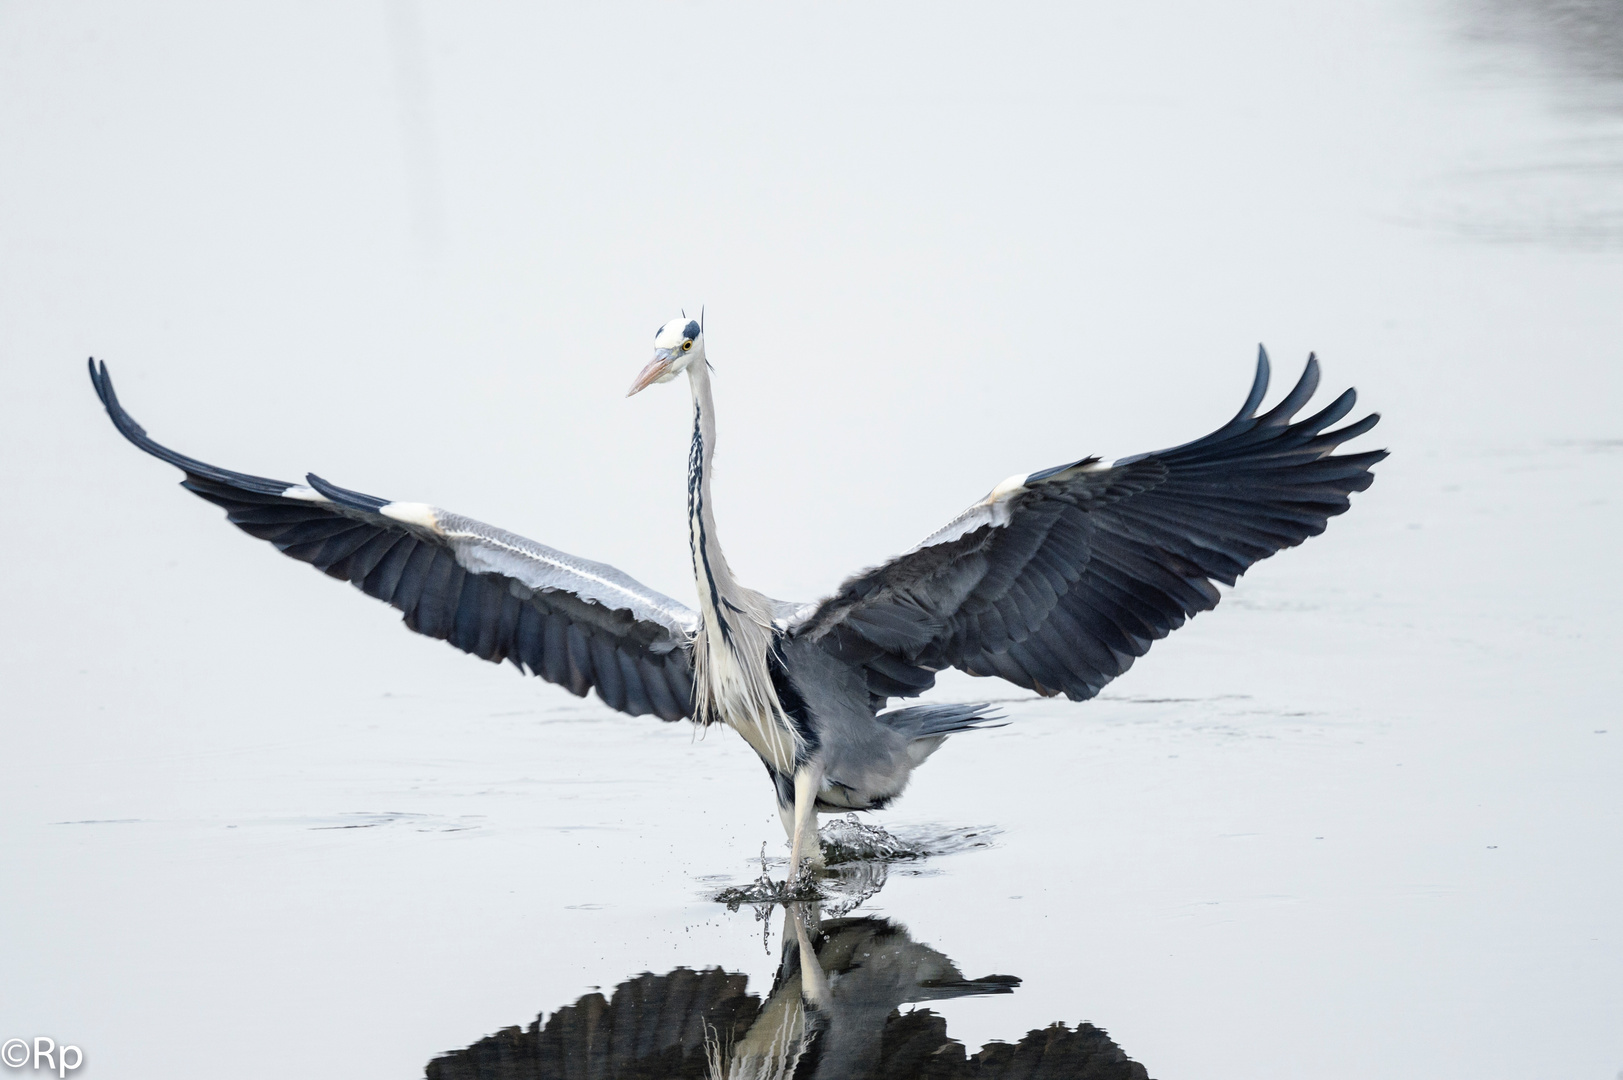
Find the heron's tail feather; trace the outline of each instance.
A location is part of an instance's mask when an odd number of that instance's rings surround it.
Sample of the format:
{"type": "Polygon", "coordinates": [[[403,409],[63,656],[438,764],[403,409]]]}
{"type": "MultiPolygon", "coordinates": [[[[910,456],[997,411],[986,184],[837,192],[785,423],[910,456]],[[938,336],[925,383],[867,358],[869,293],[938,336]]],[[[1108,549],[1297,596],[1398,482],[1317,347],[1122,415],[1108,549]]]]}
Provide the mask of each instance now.
{"type": "Polygon", "coordinates": [[[878,714],[878,719],[912,739],[932,738],[980,728],[1006,726],[1007,721],[988,704],[926,704],[899,708],[878,714]]]}

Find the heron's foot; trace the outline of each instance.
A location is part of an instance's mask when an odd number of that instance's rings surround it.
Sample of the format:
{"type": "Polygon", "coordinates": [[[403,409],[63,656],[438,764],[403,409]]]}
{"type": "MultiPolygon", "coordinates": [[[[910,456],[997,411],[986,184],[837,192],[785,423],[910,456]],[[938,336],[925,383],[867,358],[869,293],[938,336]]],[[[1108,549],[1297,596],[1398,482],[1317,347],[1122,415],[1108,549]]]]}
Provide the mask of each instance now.
{"type": "Polygon", "coordinates": [[[796,904],[808,902],[820,902],[825,898],[819,881],[828,873],[811,865],[809,858],[802,858],[798,874],[792,866],[781,882],[772,877],[772,866],[767,854],[767,845],[763,843],[759,857],[760,875],[747,885],[724,888],[712,898],[734,910],[744,904],[757,905],[796,904]]]}
{"type": "Polygon", "coordinates": [[[826,875],[826,869],[823,859],[818,855],[803,855],[798,866],[791,868],[785,885],[792,889],[803,885],[814,889],[817,881],[826,875]]]}
{"type": "Polygon", "coordinates": [[[824,899],[824,894],[820,884],[820,876],[814,872],[809,871],[786,879],[781,888],[779,902],[816,902],[824,899]]]}
{"type": "MultiPolygon", "coordinates": [[[[802,882],[812,883],[827,876],[827,861],[825,852],[813,820],[799,848],[798,863],[790,865],[788,882],[792,885],[802,882]]],[[[791,859],[797,854],[791,845],[791,859]]]]}

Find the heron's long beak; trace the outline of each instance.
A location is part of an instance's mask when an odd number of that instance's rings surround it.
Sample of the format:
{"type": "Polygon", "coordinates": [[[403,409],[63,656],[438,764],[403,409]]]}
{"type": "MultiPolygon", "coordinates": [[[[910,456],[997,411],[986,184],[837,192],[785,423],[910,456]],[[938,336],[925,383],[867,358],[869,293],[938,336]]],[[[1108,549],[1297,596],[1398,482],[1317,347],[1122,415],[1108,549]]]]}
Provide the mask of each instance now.
{"type": "Polygon", "coordinates": [[[661,348],[656,350],[654,357],[640,373],[628,391],[627,397],[633,396],[654,383],[664,381],[670,377],[671,362],[676,354],[673,350],[661,348]]]}

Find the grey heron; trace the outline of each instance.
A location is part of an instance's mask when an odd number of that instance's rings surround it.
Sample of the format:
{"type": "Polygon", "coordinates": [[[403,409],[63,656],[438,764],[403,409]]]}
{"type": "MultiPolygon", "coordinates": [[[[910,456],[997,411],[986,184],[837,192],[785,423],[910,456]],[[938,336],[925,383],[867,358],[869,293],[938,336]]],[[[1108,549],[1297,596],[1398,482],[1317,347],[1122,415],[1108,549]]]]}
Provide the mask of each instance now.
{"type": "Polygon", "coordinates": [[[1231,586],[1251,564],[1322,531],[1372,479],[1383,449],[1335,455],[1338,445],[1373,428],[1377,413],[1332,431],[1356,403],[1351,388],[1311,417],[1294,419],[1317,390],[1320,365],[1311,355],[1296,386],[1273,409],[1258,413],[1270,380],[1267,354],[1260,349],[1252,388],[1235,418],[1203,438],[1169,449],[1108,461],[1091,456],[1009,478],[908,552],[849,577],[830,596],[808,605],[777,601],[736,582],[721,549],[711,491],[717,425],[703,328],[683,315],[657,330],[654,354],[628,393],[688,375],[693,407],[687,506],[697,610],[649,588],[614,567],[580,558],[438,507],[362,494],[308,473],[304,484],[268,479],[215,467],[160,446],[120,406],[105,364],[90,363],[91,380],[114,425],[134,445],[184,471],[183,487],[220,506],[239,528],[401,610],[407,627],[490,661],[504,661],[626,713],[733,727],[759,756],[769,775],[791,848],[790,878],[821,859],[816,813],[881,809],[902,793],[913,771],[949,737],[996,720],[986,705],[888,705],[929,691],[943,668],[1002,678],[1038,694],[1090,699],[1170,631],[1219,602],[1218,582],[1231,586]]]}

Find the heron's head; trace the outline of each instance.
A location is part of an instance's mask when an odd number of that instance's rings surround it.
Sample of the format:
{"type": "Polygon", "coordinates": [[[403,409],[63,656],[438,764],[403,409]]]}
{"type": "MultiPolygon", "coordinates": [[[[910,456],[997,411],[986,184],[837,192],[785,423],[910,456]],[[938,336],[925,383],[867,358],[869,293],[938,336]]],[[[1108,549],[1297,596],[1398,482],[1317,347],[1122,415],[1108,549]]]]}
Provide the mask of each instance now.
{"type": "Polygon", "coordinates": [[[670,381],[696,363],[705,363],[703,330],[699,321],[690,319],[684,315],[666,322],[656,333],[654,356],[632,384],[627,396],[634,395],[652,384],[670,381]]]}

